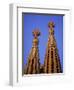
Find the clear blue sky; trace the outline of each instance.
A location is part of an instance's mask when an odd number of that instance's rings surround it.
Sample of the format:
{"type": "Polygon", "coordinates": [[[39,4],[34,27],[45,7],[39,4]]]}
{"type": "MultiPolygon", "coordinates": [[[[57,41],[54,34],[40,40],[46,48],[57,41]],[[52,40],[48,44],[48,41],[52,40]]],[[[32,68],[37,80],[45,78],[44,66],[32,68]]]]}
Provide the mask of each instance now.
{"type": "Polygon", "coordinates": [[[39,36],[39,47],[40,61],[42,65],[44,62],[45,55],[46,51],[46,47],[47,45],[49,32],[47,31],[49,30],[48,26],[48,22],[53,21],[55,24],[55,29],[54,27],[55,35],[54,33],[57,44],[57,47],[59,52],[60,60],[62,67],[63,69],[63,15],[50,15],[48,14],[44,15],[46,14],[41,14],[27,13],[23,13],[23,23],[24,37],[23,35],[24,41],[23,39],[24,47],[24,64],[28,63],[27,62],[27,58],[29,54],[32,47],[32,42],[33,38],[32,31],[36,28],[38,28],[40,30],[41,34],[41,36],[39,36]]]}

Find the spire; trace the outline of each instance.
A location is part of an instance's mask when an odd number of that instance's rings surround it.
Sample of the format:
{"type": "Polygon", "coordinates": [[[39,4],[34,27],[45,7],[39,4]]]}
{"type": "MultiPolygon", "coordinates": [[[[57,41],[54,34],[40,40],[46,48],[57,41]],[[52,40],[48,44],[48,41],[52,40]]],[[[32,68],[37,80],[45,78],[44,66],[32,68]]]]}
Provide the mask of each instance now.
{"type": "Polygon", "coordinates": [[[49,22],[48,25],[49,29],[50,27],[49,33],[50,31],[50,35],[53,34],[54,34],[54,29],[55,25],[54,22],[49,22]]]}
{"type": "Polygon", "coordinates": [[[39,43],[38,36],[40,36],[40,31],[37,29],[35,29],[32,33],[34,37],[33,42],[32,48],[29,55],[28,60],[26,72],[26,74],[36,74],[40,72],[40,64],[39,60],[40,62],[39,53],[38,45],[39,43]]]}
{"type": "Polygon", "coordinates": [[[55,28],[54,22],[50,22],[49,21],[48,26],[50,29],[49,30],[49,34],[47,46],[45,57],[44,64],[44,73],[61,73],[62,72],[61,68],[60,59],[58,52],[56,41],[54,35],[54,26],[55,28]]]}
{"type": "Polygon", "coordinates": [[[39,35],[40,37],[40,31],[37,29],[36,29],[32,32],[34,37],[34,38],[38,38],[39,35]]]}

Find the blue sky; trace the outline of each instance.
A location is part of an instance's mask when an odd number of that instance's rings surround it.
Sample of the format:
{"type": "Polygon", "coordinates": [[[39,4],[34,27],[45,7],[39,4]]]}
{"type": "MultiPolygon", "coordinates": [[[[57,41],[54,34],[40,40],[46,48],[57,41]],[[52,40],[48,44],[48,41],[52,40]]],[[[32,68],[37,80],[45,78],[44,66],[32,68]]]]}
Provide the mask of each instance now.
{"type": "Polygon", "coordinates": [[[49,22],[52,21],[55,23],[55,28],[54,29],[55,35],[54,33],[57,44],[57,47],[59,52],[60,60],[62,67],[63,69],[63,15],[54,15],[48,14],[44,15],[46,14],[42,14],[28,13],[23,13],[23,28],[24,32],[23,30],[24,36],[23,35],[24,40],[23,41],[24,45],[24,49],[23,47],[24,51],[24,64],[28,63],[27,62],[27,58],[29,54],[32,47],[32,42],[33,38],[32,31],[36,28],[38,28],[40,30],[41,34],[39,37],[39,47],[40,61],[42,65],[44,62],[45,55],[46,51],[46,47],[47,45],[49,32],[47,31],[49,30],[48,25],[49,22]]]}

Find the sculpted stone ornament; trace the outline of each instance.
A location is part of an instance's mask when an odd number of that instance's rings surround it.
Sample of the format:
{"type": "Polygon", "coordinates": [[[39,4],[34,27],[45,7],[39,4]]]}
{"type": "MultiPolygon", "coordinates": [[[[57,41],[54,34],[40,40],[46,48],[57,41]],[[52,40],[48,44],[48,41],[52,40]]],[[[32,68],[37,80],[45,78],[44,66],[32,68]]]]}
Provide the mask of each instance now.
{"type": "Polygon", "coordinates": [[[44,64],[44,73],[62,73],[61,65],[60,62],[60,58],[58,52],[56,41],[54,35],[54,26],[55,28],[54,22],[49,22],[48,25],[49,29],[50,28],[49,32],[49,36],[47,46],[45,57],[44,64]]]}
{"type": "Polygon", "coordinates": [[[48,26],[50,29],[49,30],[49,34],[47,46],[45,57],[43,66],[42,64],[41,66],[40,63],[39,51],[38,47],[39,43],[38,36],[40,36],[40,31],[37,29],[35,29],[32,33],[34,37],[33,42],[32,48],[28,57],[28,59],[26,67],[26,74],[32,74],[47,73],[62,73],[61,65],[60,60],[59,53],[58,52],[57,45],[54,34],[54,29],[55,25],[54,22],[50,22],[49,21],[48,26]]]}
{"type": "Polygon", "coordinates": [[[37,29],[36,29],[32,32],[34,37],[33,41],[33,45],[28,58],[28,61],[26,70],[26,74],[36,74],[40,73],[40,63],[39,52],[38,45],[39,43],[38,36],[40,36],[40,31],[37,29]]]}

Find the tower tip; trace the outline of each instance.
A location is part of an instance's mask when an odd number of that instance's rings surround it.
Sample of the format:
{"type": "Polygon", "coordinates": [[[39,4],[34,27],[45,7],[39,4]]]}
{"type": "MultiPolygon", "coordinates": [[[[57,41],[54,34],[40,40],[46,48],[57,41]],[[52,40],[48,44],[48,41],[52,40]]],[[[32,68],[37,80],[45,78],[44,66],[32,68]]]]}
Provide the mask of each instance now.
{"type": "Polygon", "coordinates": [[[39,29],[34,29],[33,32],[32,32],[34,37],[37,38],[39,36],[40,36],[41,33],[40,33],[39,29]]]}
{"type": "Polygon", "coordinates": [[[51,29],[53,29],[55,26],[54,22],[52,21],[48,23],[48,27],[51,29]]]}

